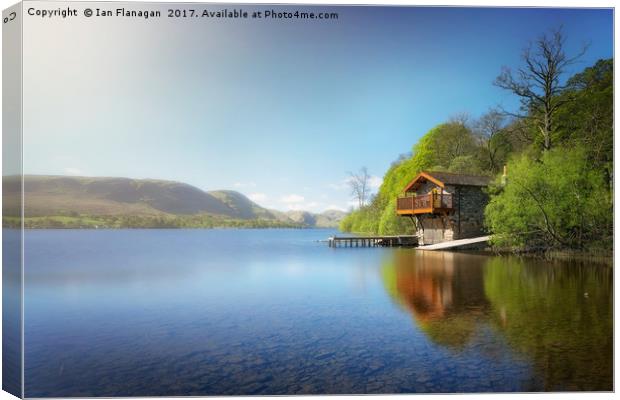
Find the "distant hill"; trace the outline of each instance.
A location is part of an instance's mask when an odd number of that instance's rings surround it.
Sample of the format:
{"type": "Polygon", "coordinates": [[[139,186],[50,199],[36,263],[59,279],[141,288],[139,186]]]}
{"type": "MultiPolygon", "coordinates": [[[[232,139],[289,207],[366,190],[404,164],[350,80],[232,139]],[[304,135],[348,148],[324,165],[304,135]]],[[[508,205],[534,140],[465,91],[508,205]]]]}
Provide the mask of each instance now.
{"type": "Polygon", "coordinates": [[[340,222],[348,213],[338,210],[327,210],[319,214],[316,214],[315,227],[338,227],[340,222]]]}
{"type": "Polygon", "coordinates": [[[329,210],[320,214],[316,214],[305,211],[290,211],[285,214],[293,221],[307,226],[324,227],[337,227],[339,222],[347,213],[337,210],[329,210]]]}
{"type": "MultiPolygon", "coordinates": [[[[117,216],[153,218],[179,216],[187,219],[193,215],[210,216],[238,220],[262,220],[311,227],[336,227],[341,219],[345,216],[344,212],[332,210],[320,214],[298,211],[285,213],[261,207],[239,192],[227,190],[211,191],[207,192],[188,184],[172,181],[148,179],[27,175],[24,179],[24,190],[26,194],[25,209],[25,217],[74,216],[105,217],[117,216]]],[[[14,215],[18,205],[14,194],[19,191],[18,180],[5,178],[3,189],[3,198],[5,214],[14,215]]]]}

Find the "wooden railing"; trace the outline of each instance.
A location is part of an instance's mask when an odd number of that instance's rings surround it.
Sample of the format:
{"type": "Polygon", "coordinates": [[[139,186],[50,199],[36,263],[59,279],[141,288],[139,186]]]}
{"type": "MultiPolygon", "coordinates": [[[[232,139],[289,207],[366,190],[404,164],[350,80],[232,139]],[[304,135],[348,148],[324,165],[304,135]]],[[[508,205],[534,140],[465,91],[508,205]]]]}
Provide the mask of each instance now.
{"type": "Polygon", "coordinates": [[[432,213],[436,210],[451,210],[453,207],[453,200],[451,194],[441,194],[430,194],[414,196],[408,196],[397,198],[397,211],[404,212],[408,211],[414,213],[423,213],[428,212],[432,213]]]}

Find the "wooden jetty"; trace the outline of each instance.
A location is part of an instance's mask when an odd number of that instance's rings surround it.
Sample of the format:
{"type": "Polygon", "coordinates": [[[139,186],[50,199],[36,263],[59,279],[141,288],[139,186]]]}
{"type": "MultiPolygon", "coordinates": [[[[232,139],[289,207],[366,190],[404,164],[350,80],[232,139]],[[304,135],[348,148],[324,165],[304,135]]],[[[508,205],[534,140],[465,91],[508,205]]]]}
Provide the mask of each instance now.
{"type": "Polygon", "coordinates": [[[418,246],[417,249],[420,250],[427,250],[431,251],[436,250],[444,250],[460,248],[467,248],[483,246],[485,242],[489,242],[490,236],[482,236],[479,237],[464,239],[443,242],[430,245],[418,246]]]}
{"type": "Polygon", "coordinates": [[[417,246],[418,242],[418,237],[415,235],[400,235],[396,236],[350,236],[346,237],[332,236],[327,240],[330,247],[336,248],[337,247],[386,247],[409,246],[417,246]]]}
{"type": "Polygon", "coordinates": [[[482,246],[489,241],[490,236],[484,236],[472,238],[448,241],[430,245],[418,246],[418,236],[414,235],[399,235],[395,236],[349,236],[345,237],[333,236],[327,239],[329,247],[415,247],[419,250],[429,250],[427,251],[458,249],[458,248],[465,249],[478,247],[482,246]]]}

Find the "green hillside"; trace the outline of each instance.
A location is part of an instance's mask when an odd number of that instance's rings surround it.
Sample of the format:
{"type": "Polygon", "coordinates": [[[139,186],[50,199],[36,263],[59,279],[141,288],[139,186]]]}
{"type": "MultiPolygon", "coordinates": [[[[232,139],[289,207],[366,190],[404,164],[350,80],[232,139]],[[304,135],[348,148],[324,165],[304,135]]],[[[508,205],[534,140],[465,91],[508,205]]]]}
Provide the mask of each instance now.
{"type": "MultiPolygon", "coordinates": [[[[285,213],[264,208],[253,202],[241,193],[227,190],[206,192],[188,184],[171,181],[148,179],[28,175],[24,177],[25,202],[24,207],[26,226],[39,228],[60,227],[211,227],[223,226],[242,227],[315,227],[314,220],[320,220],[323,226],[336,226],[345,213],[329,211],[325,217],[309,213],[311,218],[300,220],[290,217],[285,213]]],[[[5,223],[15,224],[19,208],[19,181],[17,177],[4,177],[3,198],[5,223]]]]}

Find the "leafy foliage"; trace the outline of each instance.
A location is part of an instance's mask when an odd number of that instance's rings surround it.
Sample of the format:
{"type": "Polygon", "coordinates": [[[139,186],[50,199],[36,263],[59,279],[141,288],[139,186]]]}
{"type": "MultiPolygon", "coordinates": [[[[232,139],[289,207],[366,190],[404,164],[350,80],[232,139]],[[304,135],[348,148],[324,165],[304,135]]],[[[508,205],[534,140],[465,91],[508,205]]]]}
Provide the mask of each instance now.
{"type": "Polygon", "coordinates": [[[605,179],[600,170],[592,169],[585,150],[579,148],[571,149],[558,148],[545,153],[540,162],[533,162],[526,156],[521,156],[509,165],[509,178],[505,187],[492,198],[485,211],[487,223],[494,236],[494,240],[497,245],[527,249],[534,249],[556,247],[582,249],[590,244],[610,245],[612,229],[612,194],[605,185],[605,179]]]}
{"type": "Polygon", "coordinates": [[[568,81],[568,90],[561,95],[571,99],[557,116],[558,125],[553,134],[557,147],[550,151],[539,153],[534,145],[515,157],[508,167],[509,178],[505,188],[496,187],[495,194],[486,210],[487,225],[495,235],[494,241],[496,245],[520,250],[562,248],[591,249],[611,249],[613,230],[613,194],[612,190],[613,152],[613,60],[600,60],[593,66],[576,75],[568,81]]]}
{"type": "Polygon", "coordinates": [[[596,64],[571,78],[568,82],[568,89],[564,95],[573,99],[559,114],[560,123],[557,130],[557,137],[565,146],[583,148],[593,168],[600,169],[605,175],[611,189],[613,170],[613,60],[607,60],[599,60],[596,64]]]}

